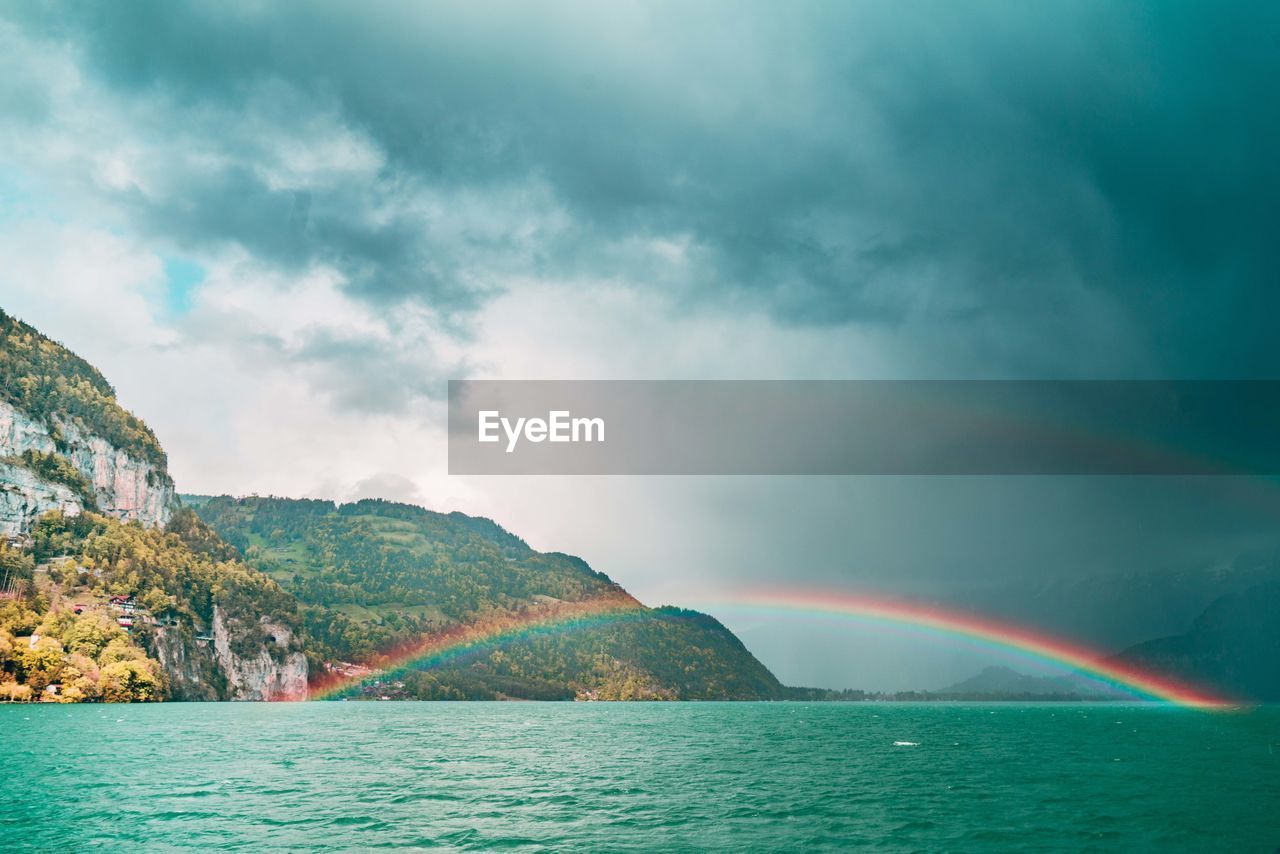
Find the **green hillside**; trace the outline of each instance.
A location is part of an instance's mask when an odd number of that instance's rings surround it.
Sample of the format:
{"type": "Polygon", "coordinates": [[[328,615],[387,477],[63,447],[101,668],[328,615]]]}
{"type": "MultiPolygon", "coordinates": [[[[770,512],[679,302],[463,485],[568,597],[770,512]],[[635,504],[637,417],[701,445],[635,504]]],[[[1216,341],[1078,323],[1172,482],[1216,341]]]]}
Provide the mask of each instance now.
{"type": "Polygon", "coordinates": [[[95,461],[69,433],[76,431],[105,440],[109,448],[96,452],[105,460],[119,450],[152,465],[147,475],[149,486],[169,485],[165,453],[147,425],[119,405],[113,388],[93,365],[23,322],[0,310],[0,399],[43,427],[54,448],[53,452],[10,444],[0,463],[0,495],[7,510],[5,536],[0,542],[0,701],[123,701],[228,698],[226,676],[209,647],[216,606],[229,650],[222,658],[257,662],[262,655],[300,660],[293,631],[299,626],[296,601],[272,580],[253,569],[189,510],[176,510],[163,530],[99,513],[89,473],[95,461]],[[40,482],[69,488],[86,512],[75,515],[31,486],[28,473],[40,482]],[[279,629],[265,629],[264,618],[279,629]],[[81,469],[71,458],[80,453],[81,469]]]}
{"type": "MultiPolygon", "coordinates": [[[[186,500],[219,535],[242,551],[246,559],[298,598],[308,634],[308,651],[318,662],[362,661],[413,637],[488,614],[511,611],[554,601],[577,602],[605,596],[632,600],[620,587],[576,557],[537,551],[489,520],[374,499],[341,505],[325,501],[266,498],[193,497],[186,500]]],[[[593,696],[605,698],[774,698],[784,689],[727,629],[709,616],[677,608],[645,609],[643,619],[524,640],[407,681],[407,691],[417,696],[593,696]]]]}
{"type": "Polygon", "coordinates": [[[166,468],[166,456],[154,434],[147,425],[119,405],[112,387],[98,370],[85,360],[32,327],[0,310],[0,398],[37,419],[45,421],[55,417],[105,439],[114,447],[154,464],[161,472],[166,468]]]}
{"type": "MultiPolygon", "coordinates": [[[[189,510],[179,510],[163,532],[88,512],[72,517],[50,512],[31,531],[32,546],[19,550],[0,543],[0,572],[20,595],[0,600],[0,699],[33,699],[137,701],[183,698],[182,688],[165,674],[154,648],[158,632],[170,632],[171,642],[192,648],[195,635],[208,631],[216,605],[230,630],[230,648],[240,655],[254,656],[263,648],[280,657],[290,651],[266,642],[259,622],[264,615],[282,626],[297,626],[295,600],[267,577],[244,564],[189,510]],[[132,597],[130,627],[123,628],[122,614],[108,604],[112,596],[132,597]]],[[[226,688],[213,668],[204,665],[205,690],[189,699],[224,699],[226,688]]]]}

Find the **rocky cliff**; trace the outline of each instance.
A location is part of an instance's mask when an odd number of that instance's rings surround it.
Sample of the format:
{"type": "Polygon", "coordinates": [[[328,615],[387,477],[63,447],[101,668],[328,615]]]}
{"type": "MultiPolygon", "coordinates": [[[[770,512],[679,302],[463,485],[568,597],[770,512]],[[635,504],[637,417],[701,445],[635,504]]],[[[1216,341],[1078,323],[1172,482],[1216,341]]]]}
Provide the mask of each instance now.
{"type": "Polygon", "coordinates": [[[159,662],[166,675],[169,699],[183,701],[213,701],[227,699],[227,682],[224,674],[220,672],[208,641],[198,640],[191,628],[176,626],[157,626],[147,636],[147,651],[159,662]]]}
{"type": "MultiPolygon", "coordinates": [[[[246,700],[302,699],[306,697],[307,661],[297,637],[299,619],[295,600],[267,577],[241,562],[233,549],[177,502],[164,451],[148,426],[118,403],[113,388],[94,366],[25,323],[0,310],[0,542],[9,590],[19,596],[0,618],[0,636],[27,637],[35,625],[69,628],[81,619],[120,636],[130,650],[128,659],[162,674],[169,698],[191,700],[241,699],[246,700]],[[55,567],[67,560],[84,571],[64,572],[55,567]]],[[[83,699],[108,698],[107,689],[97,685],[85,685],[83,699]]],[[[0,684],[19,671],[0,662],[0,684]]],[[[65,649],[56,671],[74,667],[65,649]]]]}
{"type": "Polygon", "coordinates": [[[55,510],[70,514],[79,513],[83,508],[83,500],[73,489],[65,485],[48,481],[24,466],[0,460],[0,536],[14,536],[27,531],[43,513],[55,510]]]}
{"type": "MultiPolygon", "coordinates": [[[[263,617],[256,628],[263,642],[248,644],[248,650],[237,650],[233,638],[233,630],[221,609],[215,606],[213,624],[213,648],[215,657],[227,681],[228,699],[262,701],[307,699],[307,662],[304,654],[296,648],[292,632],[283,624],[263,617]]],[[[233,627],[243,634],[246,627],[233,627]]]]}
{"type": "Polygon", "coordinates": [[[137,520],[146,526],[163,525],[169,518],[175,499],[173,485],[166,471],[113,445],[103,438],[86,432],[76,425],[54,416],[44,419],[35,418],[0,399],[0,457],[6,460],[0,480],[4,488],[0,500],[0,534],[15,534],[29,529],[31,522],[42,513],[52,509],[72,514],[84,509],[85,500],[66,485],[53,482],[29,470],[23,471],[19,460],[25,454],[58,455],[70,462],[89,484],[98,510],[125,521],[137,520]]]}
{"type": "Polygon", "coordinates": [[[308,673],[306,657],[299,649],[291,629],[284,624],[261,617],[256,626],[239,626],[228,620],[222,609],[215,606],[213,624],[210,630],[177,626],[156,626],[150,634],[147,646],[166,672],[170,697],[175,700],[196,701],[220,700],[251,701],[303,700],[307,697],[308,673]]]}

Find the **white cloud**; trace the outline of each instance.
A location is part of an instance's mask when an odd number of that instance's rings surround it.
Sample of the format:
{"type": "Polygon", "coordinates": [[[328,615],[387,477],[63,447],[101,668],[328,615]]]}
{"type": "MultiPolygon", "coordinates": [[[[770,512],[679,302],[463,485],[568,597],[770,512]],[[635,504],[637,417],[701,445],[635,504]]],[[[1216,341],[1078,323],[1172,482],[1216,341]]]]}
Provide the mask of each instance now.
{"type": "Polygon", "coordinates": [[[156,319],[166,286],[162,260],[130,241],[105,231],[42,220],[24,220],[0,231],[0,256],[6,260],[0,268],[0,288],[6,309],[39,327],[56,326],[72,347],[94,362],[96,358],[110,362],[113,353],[157,348],[172,342],[175,336],[156,319]]]}

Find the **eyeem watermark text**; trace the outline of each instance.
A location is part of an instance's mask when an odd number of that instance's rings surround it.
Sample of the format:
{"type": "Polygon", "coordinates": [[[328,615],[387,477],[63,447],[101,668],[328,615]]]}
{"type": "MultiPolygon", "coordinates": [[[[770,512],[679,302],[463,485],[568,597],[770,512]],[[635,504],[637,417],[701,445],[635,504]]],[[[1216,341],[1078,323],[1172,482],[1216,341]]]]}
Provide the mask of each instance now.
{"type": "Polygon", "coordinates": [[[1189,475],[1280,476],[1280,380],[1162,381],[522,381],[476,380],[449,383],[449,469],[451,474],[606,475],[1061,475],[1106,476],[1189,475]]]}
{"type": "Polygon", "coordinates": [[[500,431],[506,436],[506,453],[513,453],[522,437],[531,444],[546,441],[554,443],[604,442],[604,420],[600,418],[573,417],[569,410],[551,410],[546,419],[521,417],[513,420],[502,416],[499,410],[481,410],[478,414],[478,441],[482,443],[495,443],[501,441],[500,431]]]}

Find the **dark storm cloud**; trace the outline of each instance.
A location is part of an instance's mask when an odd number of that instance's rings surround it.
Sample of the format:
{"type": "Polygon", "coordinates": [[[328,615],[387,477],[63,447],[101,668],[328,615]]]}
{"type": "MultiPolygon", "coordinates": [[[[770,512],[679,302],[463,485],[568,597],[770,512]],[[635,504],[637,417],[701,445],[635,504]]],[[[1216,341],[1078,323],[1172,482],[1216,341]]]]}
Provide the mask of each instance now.
{"type": "MultiPolygon", "coordinates": [[[[896,2],[470,3],[160,2],[68,5],[0,2],[0,170],[54,174],[31,194],[35,215],[102,225],[163,256],[188,257],[211,271],[201,291],[281,288],[260,306],[241,293],[197,305],[181,343],[233,354],[248,379],[277,372],[314,388],[342,414],[374,414],[417,427],[427,401],[486,354],[458,333],[495,292],[533,282],[536,299],[513,299],[520,329],[501,368],[519,373],[521,356],[544,341],[583,374],[735,375],[735,347],[765,349],[779,376],[1007,377],[1280,377],[1279,112],[1273,92],[1280,70],[1280,6],[1255,2],[896,2]],[[627,296],[581,312],[557,289],[603,282],[627,296]],[[358,301],[332,300],[305,283],[335,281],[358,301]],[[664,299],[635,299],[635,289],[660,289],[664,299]],[[661,325],[673,301],[682,322],[661,325]]],[[[1277,550],[1275,488],[1209,479],[842,479],[647,482],[462,484],[492,497],[486,507],[545,548],[579,551],[633,589],[668,590],[676,603],[693,583],[784,582],[929,595],[1045,580],[1202,569],[1277,550]]],[[[783,677],[822,684],[909,687],[958,680],[966,671],[924,680],[911,662],[848,650],[837,638],[789,651],[782,626],[769,623],[747,639],[768,663],[811,662],[783,677]]],[[[240,441],[268,451],[227,462],[247,483],[311,484],[335,470],[332,452],[279,457],[270,428],[248,430],[240,441]]],[[[373,474],[353,492],[415,499],[412,455],[376,453],[396,436],[363,429],[341,451],[373,474]]],[[[186,415],[189,435],[207,436],[223,406],[252,406],[250,395],[186,415]]],[[[229,482],[188,445],[186,459],[229,482]]],[[[315,432],[339,430],[318,407],[315,432]]]]}
{"type": "Polygon", "coordinates": [[[387,216],[378,216],[377,188],[338,186],[323,192],[271,187],[266,177],[238,164],[229,164],[211,172],[199,168],[181,176],[173,196],[149,197],[137,192],[117,196],[118,210],[127,211],[146,234],[168,234],[182,246],[232,243],[249,251],[256,259],[291,269],[303,269],[315,262],[330,264],[347,275],[351,290],[382,301],[417,295],[446,310],[473,310],[488,287],[466,285],[458,266],[460,247],[435,245],[430,221],[412,212],[391,211],[387,216]]]}
{"type": "Polygon", "coordinates": [[[1172,375],[1274,375],[1280,366],[1270,324],[1276,309],[1280,118],[1271,89],[1280,69],[1280,9],[1270,4],[999,3],[968,6],[922,2],[899,4],[743,4],[488,6],[140,4],[34,13],[29,30],[82,47],[87,71],[124,96],[169,104],[175,125],[206,110],[270,127],[305,122],[307,110],[335,109],[339,122],[370,139],[385,158],[373,183],[277,187],[254,166],[255,151],[228,143],[228,167],[174,176],[175,193],[132,199],[140,222],[188,241],[230,241],[278,264],[330,263],[348,275],[352,290],[378,302],[420,297],[447,312],[471,310],[507,275],[632,277],[638,285],[671,287],[691,300],[724,300],[744,294],[791,323],[893,322],[929,314],[962,329],[977,321],[1015,325],[1089,346],[1092,320],[1081,299],[1114,310],[1153,353],[1156,369],[1172,375]],[[492,224],[446,228],[416,202],[426,193],[447,206],[460,192],[485,201],[492,224]],[[684,269],[667,271],[635,245],[650,239],[684,247],[684,269]],[[265,86],[289,93],[266,104],[250,96],[265,86]]]}

